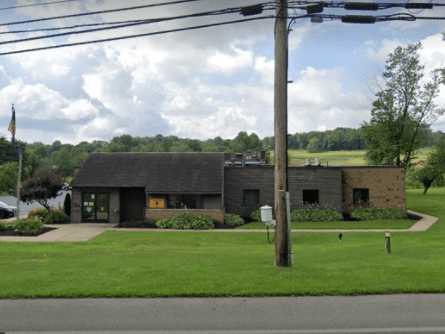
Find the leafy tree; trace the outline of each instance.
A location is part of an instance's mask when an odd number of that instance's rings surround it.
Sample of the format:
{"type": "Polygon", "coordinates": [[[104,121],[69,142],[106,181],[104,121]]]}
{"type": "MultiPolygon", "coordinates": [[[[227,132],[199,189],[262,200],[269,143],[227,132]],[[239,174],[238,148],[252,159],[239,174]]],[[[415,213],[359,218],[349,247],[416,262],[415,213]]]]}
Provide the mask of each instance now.
{"type": "Polygon", "coordinates": [[[426,194],[431,186],[436,183],[437,184],[443,184],[444,180],[445,166],[445,140],[444,138],[429,156],[425,165],[419,169],[415,173],[415,178],[420,182],[421,182],[424,188],[424,194],[426,194]]]}
{"type": "Polygon", "coordinates": [[[321,140],[316,136],[315,136],[310,139],[308,144],[307,146],[307,150],[310,152],[319,152],[323,151],[322,144],[321,140]]]}
{"type": "Polygon", "coordinates": [[[364,133],[368,150],[367,156],[369,161],[379,164],[392,164],[406,168],[410,166],[416,150],[422,146],[422,136],[428,127],[444,111],[436,106],[435,99],[439,92],[440,86],[443,82],[442,70],[435,70],[427,76],[424,66],[420,64],[419,55],[421,43],[403,47],[397,47],[388,57],[383,75],[384,83],[383,88],[376,95],[371,114],[371,121],[364,124],[364,133]]]}
{"type": "Polygon", "coordinates": [[[62,188],[64,183],[62,177],[56,174],[54,170],[47,168],[43,169],[40,169],[30,178],[26,180],[23,184],[21,196],[24,201],[28,203],[36,201],[49,211],[51,210],[49,204],[49,200],[56,197],[62,188]]]}
{"type": "Polygon", "coordinates": [[[16,162],[10,162],[0,165],[0,194],[14,194],[16,190],[17,174],[18,166],[16,162]]]}

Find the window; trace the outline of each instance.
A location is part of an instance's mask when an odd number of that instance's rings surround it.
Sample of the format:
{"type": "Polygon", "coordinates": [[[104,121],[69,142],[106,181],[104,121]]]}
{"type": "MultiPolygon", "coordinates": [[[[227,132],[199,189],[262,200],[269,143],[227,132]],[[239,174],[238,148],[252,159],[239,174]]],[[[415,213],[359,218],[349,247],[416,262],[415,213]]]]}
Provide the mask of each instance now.
{"type": "Polygon", "coordinates": [[[148,205],[149,209],[165,209],[166,207],[166,200],[165,196],[162,196],[150,195],[148,199],[148,205]]]}
{"type": "Polygon", "coordinates": [[[354,189],[353,190],[353,202],[354,206],[363,207],[365,207],[369,205],[369,189],[365,188],[356,188],[354,189]]]}
{"type": "Polygon", "coordinates": [[[319,190],[313,189],[305,189],[307,190],[303,190],[303,203],[304,205],[309,204],[319,204],[319,190]]]}
{"type": "Polygon", "coordinates": [[[109,221],[109,193],[82,193],[82,219],[88,221],[109,221]]]}
{"type": "Polygon", "coordinates": [[[257,207],[259,204],[259,190],[257,189],[246,189],[248,190],[243,190],[243,205],[249,207],[257,207]]]}

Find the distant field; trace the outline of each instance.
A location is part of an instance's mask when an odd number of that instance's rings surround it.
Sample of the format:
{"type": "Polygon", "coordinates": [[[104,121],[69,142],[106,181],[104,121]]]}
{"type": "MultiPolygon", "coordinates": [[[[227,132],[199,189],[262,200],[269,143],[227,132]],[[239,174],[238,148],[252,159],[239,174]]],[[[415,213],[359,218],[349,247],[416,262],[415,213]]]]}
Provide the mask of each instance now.
{"type": "MultiPolygon", "coordinates": [[[[331,151],[323,152],[311,153],[305,150],[289,150],[289,163],[292,165],[303,165],[305,160],[308,159],[319,158],[322,165],[336,166],[340,166],[344,165],[348,166],[367,165],[367,162],[365,158],[366,152],[365,150],[339,151],[331,151]]],[[[427,154],[430,152],[430,148],[426,148],[421,150],[420,150],[416,157],[417,160],[422,160],[426,159],[427,154]]]]}

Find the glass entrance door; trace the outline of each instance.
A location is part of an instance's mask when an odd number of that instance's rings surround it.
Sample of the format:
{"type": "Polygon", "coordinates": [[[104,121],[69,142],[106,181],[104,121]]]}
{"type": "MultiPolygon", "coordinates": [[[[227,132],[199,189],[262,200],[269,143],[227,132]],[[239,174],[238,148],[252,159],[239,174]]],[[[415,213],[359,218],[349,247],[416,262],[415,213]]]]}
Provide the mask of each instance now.
{"type": "Polygon", "coordinates": [[[82,193],[82,219],[85,221],[96,221],[109,222],[109,193],[82,193]]]}
{"type": "Polygon", "coordinates": [[[99,221],[108,221],[109,219],[109,195],[105,193],[100,194],[99,192],[97,195],[96,193],[96,220],[99,221]]]}

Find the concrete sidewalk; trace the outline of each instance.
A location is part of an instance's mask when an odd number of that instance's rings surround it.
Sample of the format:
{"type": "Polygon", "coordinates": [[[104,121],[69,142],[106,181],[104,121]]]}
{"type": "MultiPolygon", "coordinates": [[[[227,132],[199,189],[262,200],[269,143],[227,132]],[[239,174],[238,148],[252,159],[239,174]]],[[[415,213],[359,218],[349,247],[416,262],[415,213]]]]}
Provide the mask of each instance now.
{"type": "Polygon", "coordinates": [[[52,225],[46,225],[49,227],[57,228],[56,229],[46,233],[34,237],[16,236],[0,236],[0,242],[79,242],[91,240],[105,231],[111,229],[114,225],[106,224],[87,224],[84,223],[80,224],[52,225]]]}
{"type": "MultiPolygon", "coordinates": [[[[168,233],[174,232],[203,233],[264,233],[265,229],[227,229],[205,230],[175,230],[148,228],[118,228],[110,224],[94,224],[82,223],[82,224],[48,225],[46,226],[56,228],[54,230],[35,237],[11,236],[0,236],[0,242],[79,242],[91,240],[106,231],[133,232],[145,232],[168,233]]],[[[422,232],[428,230],[433,225],[438,222],[438,218],[428,215],[411,211],[408,213],[421,217],[420,220],[408,229],[295,229],[291,232],[306,233],[377,233],[392,232],[396,233],[417,232],[422,232]]]]}

